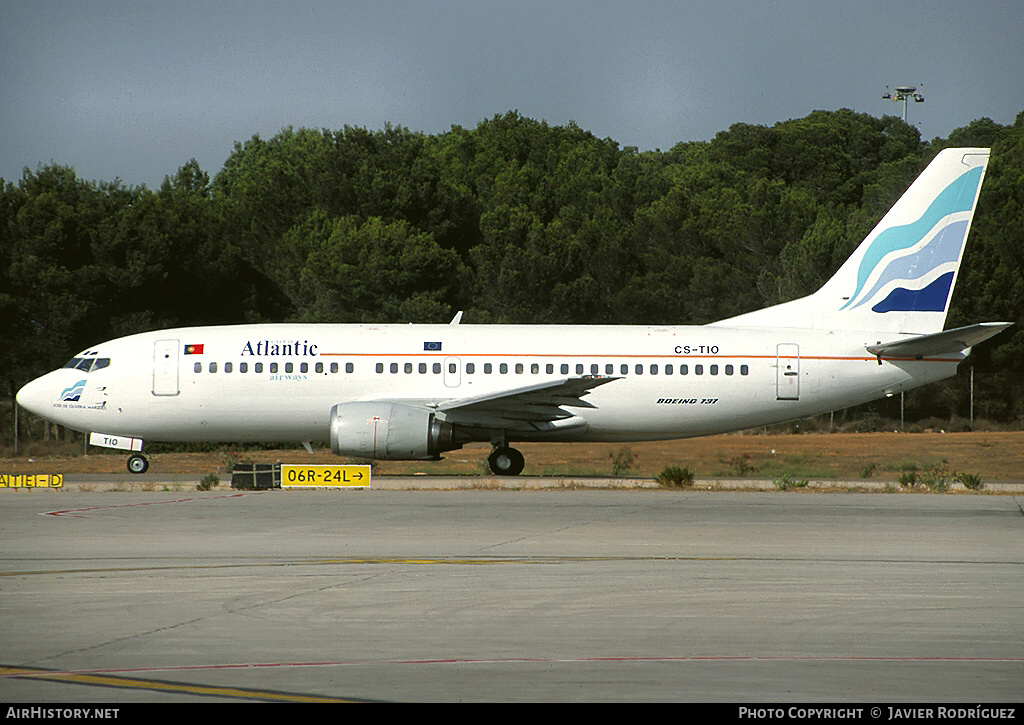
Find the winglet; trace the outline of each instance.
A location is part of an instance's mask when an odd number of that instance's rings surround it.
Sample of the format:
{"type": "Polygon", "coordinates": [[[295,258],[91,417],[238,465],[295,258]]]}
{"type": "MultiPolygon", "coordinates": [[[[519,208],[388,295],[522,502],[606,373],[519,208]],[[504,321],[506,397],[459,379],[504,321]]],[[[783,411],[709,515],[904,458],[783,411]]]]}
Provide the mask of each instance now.
{"type": "Polygon", "coordinates": [[[449,325],[459,325],[461,321],[463,315],[463,311],[459,310],[450,322],[449,325]]]}

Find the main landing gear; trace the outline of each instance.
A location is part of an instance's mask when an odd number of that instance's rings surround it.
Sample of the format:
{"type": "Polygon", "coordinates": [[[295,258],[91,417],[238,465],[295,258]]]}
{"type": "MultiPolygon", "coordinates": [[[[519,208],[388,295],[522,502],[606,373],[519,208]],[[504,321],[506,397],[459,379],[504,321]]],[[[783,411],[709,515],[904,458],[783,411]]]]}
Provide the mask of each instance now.
{"type": "Polygon", "coordinates": [[[513,476],[518,475],[522,472],[525,462],[522,453],[516,449],[506,446],[496,446],[492,453],[488,456],[488,463],[492,472],[497,475],[504,475],[513,476]]]}
{"type": "Polygon", "coordinates": [[[148,457],[140,453],[135,453],[130,456],[127,461],[127,468],[130,473],[135,474],[141,474],[146,472],[149,467],[149,462],[148,457]]]}

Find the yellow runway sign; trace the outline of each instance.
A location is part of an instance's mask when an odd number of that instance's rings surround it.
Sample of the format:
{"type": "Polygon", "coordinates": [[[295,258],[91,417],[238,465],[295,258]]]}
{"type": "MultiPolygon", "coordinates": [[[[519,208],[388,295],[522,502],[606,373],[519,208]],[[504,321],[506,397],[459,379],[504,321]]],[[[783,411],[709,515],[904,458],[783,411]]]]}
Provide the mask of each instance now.
{"type": "Polygon", "coordinates": [[[63,487],[63,474],[0,474],[0,488],[59,488],[63,487]]]}
{"type": "Polygon", "coordinates": [[[281,469],[281,487],[332,487],[369,488],[371,480],[371,465],[300,465],[282,464],[281,469]]]}

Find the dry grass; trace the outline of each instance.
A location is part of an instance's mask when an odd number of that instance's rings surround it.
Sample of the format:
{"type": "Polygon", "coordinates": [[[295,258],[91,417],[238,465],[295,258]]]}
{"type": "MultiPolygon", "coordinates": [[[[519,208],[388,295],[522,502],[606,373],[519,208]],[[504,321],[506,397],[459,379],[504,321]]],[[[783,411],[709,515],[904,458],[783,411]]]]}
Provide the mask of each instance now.
{"type": "MultiPolygon", "coordinates": [[[[785,475],[846,480],[867,478],[879,481],[896,481],[902,471],[947,463],[951,469],[980,475],[983,481],[1024,482],[1024,432],[973,432],[969,433],[903,433],[743,435],[737,434],[664,442],[617,444],[573,444],[535,443],[518,445],[527,459],[524,475],[611,475],[614,459],[625,447],[635,456],[635,466],[625,473],[652,478],[667,466],[685,466],[700,476],[776,478],[785,475]]],[[[338,462],[329,450],[316,450],[312,458],[302,449],[259,451],[237,454],[226,448],[222,452],[157,454],[152,457],[151,472],[193,473],[226,472],[234,461],[316,463],[338,462]]],[[[0,473],[120,473],[125,471],[125,454],[118,452],[102,452],[94,448],[87,457],[65,449],[35,447],[30,457],[0,458],[0,473]]],[[[462,450],[449,452],[441,462],[378,462],[375,471],[380,474],[485,474],[488,445],[475,443],[462,450]]]]}

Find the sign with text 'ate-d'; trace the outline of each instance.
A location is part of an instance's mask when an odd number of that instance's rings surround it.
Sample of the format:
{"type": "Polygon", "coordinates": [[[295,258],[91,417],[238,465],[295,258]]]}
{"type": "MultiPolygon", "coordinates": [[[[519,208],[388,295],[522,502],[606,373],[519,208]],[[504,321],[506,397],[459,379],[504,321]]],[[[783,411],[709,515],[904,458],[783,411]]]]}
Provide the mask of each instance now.
{"type": "Polygon", "coordinates": [[[282,464],[281,469],[281,487],[328,487],[369,488],[371,481],[371,466],[363,464],[315,465],[304,465],[282,464]]]}

